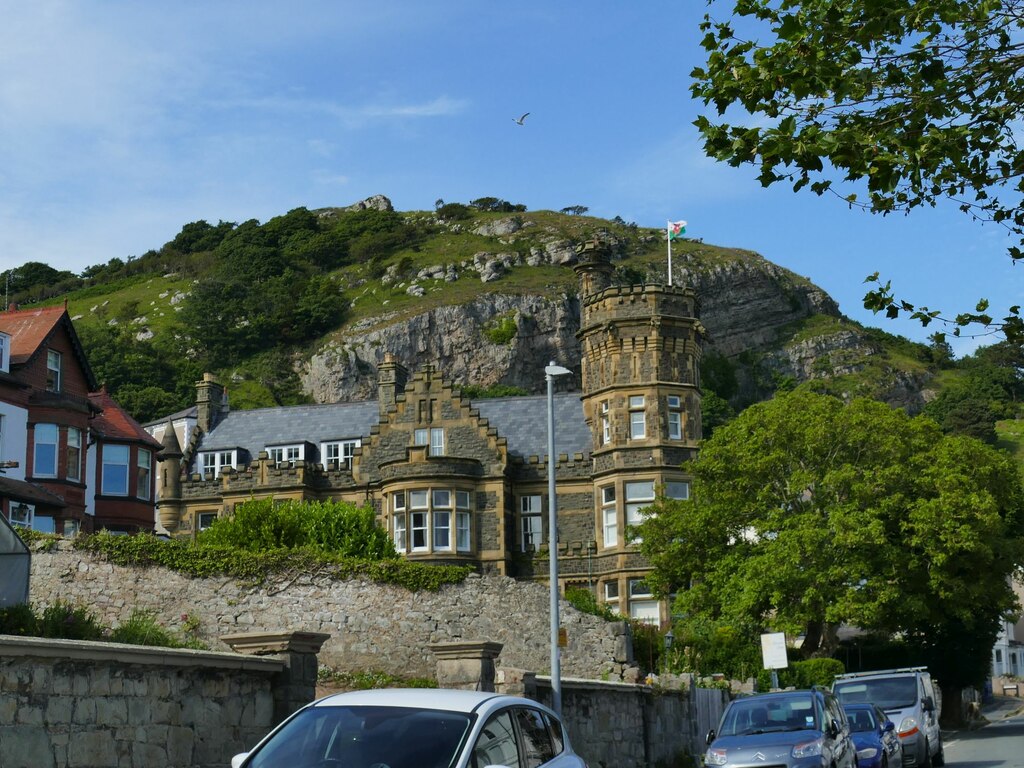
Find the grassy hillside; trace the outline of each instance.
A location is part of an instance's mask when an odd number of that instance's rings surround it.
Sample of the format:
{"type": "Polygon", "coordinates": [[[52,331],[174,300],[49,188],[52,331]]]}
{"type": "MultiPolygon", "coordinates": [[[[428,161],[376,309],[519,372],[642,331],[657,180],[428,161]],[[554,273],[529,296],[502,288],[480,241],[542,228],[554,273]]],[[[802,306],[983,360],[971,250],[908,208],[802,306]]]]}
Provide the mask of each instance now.
{"type": "MultiPolygon", "coordinates": [[[[175,238],[137,258],[88,267],[80,277],[34,263],[9,272],[17,303],[58,303],[66,300],[100,382],[141,421],[192,404],[194,381],[208,369],[231,383],[233,408],[304,402],[293,362],[327,342],[345,337],[354,328],[394,323],[437,306],[461,304],[491,292],[560,295],[577,290],[574,271],[559,265],[579,242],[598,236],[612,244],[619,282],[665,281],[665,233],[622,221],[546,211],[526,211],[492,197],[467,205],[449,204],[436,211],[399,212],[349,209],[295,210],[265,222],[189,222],[175,238]],[[495,281],[483,283],[472,265],[477,254],[509,254],[536,264],[513,266],[495,281]],[[454,280],[423,278],[422,270],[453,266],[454,280]]],[[[805,375],[817,389],[843,395],[885,396],[887,392],[927,380],[936,393],[956,392],[937,405],[935,417],[961,425],[970,418],[993,421],[1013,415],[998,403],[1019,385],[945,359],[939,350],[832,316],[814,313],[781,330],[776,346],[714,363],[719,370],[705,377],[705,395],[717,390],[737,409],[746,405],[752,390],[759,397],[795,383],[773,373],[773,366],[795,350],[822,344],[805,375]],[[734,381],[737,375],[755,381],[746,401],[734,381]],[[971,405],[983,390],[989,411],[971,405]]],[[[765,263],[756,253],[689,240],[673,244],[673,252],[697,278],[725,266],[748,264],[762,270],[765,263]]],[[[1019,421],[1000,421],[999,441],[1021,455],[1019,421]]],[[[789,284],[810,286],[808,279],[785,272],[789,284]]]]}

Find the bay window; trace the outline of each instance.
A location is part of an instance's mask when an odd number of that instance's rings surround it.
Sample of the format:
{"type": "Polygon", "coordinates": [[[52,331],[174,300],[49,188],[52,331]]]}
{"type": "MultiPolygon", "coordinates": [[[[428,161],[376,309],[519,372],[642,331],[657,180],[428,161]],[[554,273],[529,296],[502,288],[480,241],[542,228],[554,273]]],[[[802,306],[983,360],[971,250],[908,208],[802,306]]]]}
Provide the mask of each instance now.
{"type": "Polygon", "coordinates": [[[57,469],[58,428],[56,424],[36,424],[34,430],[34,452],[33,477],[57,477],[57,469]]]}
{"type": "Polygon", "coordinates": [[[82,430],[72,427],[68,427],[67,432],[67,442],[66,457],[67,461],[66,474],[67,479],[72,480],[80,480],[81,474],[81,446],[82,430]]]}
{"type": "Polygon", "coordinates": [[[616,495],[614,486],[608,486],[601,489],[602,499],[602,514],[604,545],[606,547],[614,547],[618,545],[618,533],[617,516],[616,495]]]}
{"type": "Polygon", "coordinates": [[[469,492],[447,489],[433,488],[394,492],[391,496],[391,535],[398,553],[415,552],[465,552],[471,550],[471,496],[469,492]]]}
{"type": "Polygon", "coordinates": [[[150,499],[152,454],[149,451],[139,448],[137,458],[136,496],[141,499],[150,499]]]}
{"type": "Polygon", "coordinates": [[[101,493],[105,495],[117,495],[124,496],[128,495],[129,459],[130,451],[128,445],[104,444],[102,448],[102,456],[101,493]]]}
{"type": "Polygon", "coordinates": [[[635,395],[628,398],[629,408],[630,439],[644,439],[646,436],[645,413],[645,399],[643,395],[635,395]]]}

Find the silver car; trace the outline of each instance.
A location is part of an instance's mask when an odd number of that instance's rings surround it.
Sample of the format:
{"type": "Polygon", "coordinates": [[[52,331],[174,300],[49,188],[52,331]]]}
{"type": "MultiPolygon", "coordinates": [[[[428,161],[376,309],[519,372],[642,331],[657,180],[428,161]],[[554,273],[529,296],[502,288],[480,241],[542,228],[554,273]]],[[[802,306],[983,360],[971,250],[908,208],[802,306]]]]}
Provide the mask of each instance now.
{"type": "Polygon", "coordinates": [[[708,734],[705,765],[735,768],[754,766],[797,768],[856,768],[856,750],[851,736],[849,723],[836,698],[828,690],[813,689],[763,694],[734,700],[726,707],[717,731],[713,730],[708,734]]]}
{"type": "Polygon", "coordinates": [[[583,760],[574,753],[562,724],[551,710],[529,699],[483,692],[440,689],[383,689],[331,695],[301,708],[262,740],[251,752],[234,756],[231,768],[477,768],[533,766],[548,768],[587,768],[583,760]]]}

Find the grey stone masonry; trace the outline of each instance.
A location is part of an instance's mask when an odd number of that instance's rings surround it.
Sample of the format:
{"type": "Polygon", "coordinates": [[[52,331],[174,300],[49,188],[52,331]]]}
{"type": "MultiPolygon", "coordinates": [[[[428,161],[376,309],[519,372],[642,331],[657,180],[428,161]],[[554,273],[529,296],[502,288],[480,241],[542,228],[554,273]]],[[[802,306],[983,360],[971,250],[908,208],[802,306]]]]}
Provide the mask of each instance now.
{"type": "Polygon", "coordinates": [[[220,653],[100,643],[0,636],[0,764],[5,768],[220,768],[228,764],[232,755],[249,749],[275,724],[273,679],[285,669],[284,661],[220,653]]]}

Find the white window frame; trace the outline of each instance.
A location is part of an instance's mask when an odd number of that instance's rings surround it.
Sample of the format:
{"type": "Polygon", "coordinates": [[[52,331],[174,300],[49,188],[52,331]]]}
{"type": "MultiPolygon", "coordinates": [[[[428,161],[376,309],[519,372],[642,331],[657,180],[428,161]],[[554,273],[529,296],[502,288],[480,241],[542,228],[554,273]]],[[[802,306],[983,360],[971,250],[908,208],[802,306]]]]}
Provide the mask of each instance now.
{"type": "Polygon", "coordinates": [[[629,603],[629,610],[630,618],[649,624],[658,624],[660,620],[660,610],[658,601],[653,598],[653,594],[643,578],[632,578],[628,580],[629,603]]]}
{"type": "Polygon", "coordinates": [[[392,533],[395,549],[400,553],[405,553],[408,547],[407,526],[406,495],[404,491],[392,493],[392,533]]]}
{"type": "Polygon", "coordinates": [[[304,456],[304,444],[283,444],[272,446],[266,448],[269,458],[276,464],[285,463],[294,464],[294,462],[303,460],[304,456]]]}
{"type": "Polygon", "coordinates": [[[668,414],[668,438],[672,440],[680,440],[683,438],[682,429],[682,403],[681,398],[677,395],[669,395],[667,398],[668,414]]]}
{"type": "Polygon", "coordinates": [[[610,421],[609,402],[606,400],[601,402],[600,406],[601,416],[601,445],[608,445],[611,441],[611,434],[610,421]]]}
{"type": "Polygon", "coordinates": [[[65,476],[69,480],[81,481],[82,435],[82,430],[75,427],[68,427],[66,438],[66,471],[65,476]]]}
{"type": "Polygon", "coordinates": [[[646,420],[645,399],[645,395],[632,395],[628,397],[629,408],[630,440],[646,439],[646,420]]]}
{"type": "Polygon", "coordinates": [[[408,492],[409,519],[410,529],[410,552],[424,552],[430,550],[430,528],[429,491],[425,489],[417,489],[408,492]]]}
{"type": "Polygon", "coordinates": [[[430,447],[429,451],[431,456],[442,456],[446,454],[444,428],[430,428],[430,447]]]}
{"type": "Polygon", "coordinates": [[[114,443],[106,443],[101,446],[101,495],[110,496],[129,496],[129,486],[131,450],[129,445],[114,443]],[[120,477],[111,476],[108,482],[108,467],[112,469],[123,468],[123,486],[120,477]]]}
{"type": "Polygon", "coordinates": [[[205,530],[211,526],[213,522],[217,519],[218,515],[217,511],[201,511],[196,514],[196,526],[198,531],[205,530]],[[203,522],[209,519],[209,522],[203,522]]]}
{"type": "Polygon", "coordinates": [[[321,455],[323,458],[325,466],[336,464],[339,466],[351,466],[351,461],[354,455],[356,449],[361,447],[361,439],[351,439],[347,440],[340,440],[321,443],[321,455]]]}
{"type": "Polygon", "coordinates": [[[148,450],[140,448],[137,450],[136,469],[136,497],[145,500],[149,500],[151,495],[152,477],[152,453],[148,450]]]}
{"type": "Polygon", "coordinates": [[[429,446],[429,430],[426,428],[415,428],[413,435],[413,444],[417,446],[429,446]]]}
{"type": "Polygon", "coordinates": [[[612,580],[604,583],[604,588],[603,593],[605,602],[618,604],[619,600],[619,584],[617,580],[612,580]]]}
{"type": "Polygon", "coordinates": [[[46,391],[53,392],[60,392],[62,384],[62,356],[60,352],[55,350],[47,350],[47,366],[46,391]]]}
{"type": "Polygon", "coordinates": [[[433,551],[452,551],[452,492],[447,489],[432,489],[430,494],[431,504],[432,547],[433,551]]]}
{"type": "Polygon", "coordinates": [[[9,510],[9,515],[8,519],[12,526],[30,529],[34,526],[34,505],[21,502],[10,503],[9,510]]]}
{"type": "Polygon", "coordinates": [[[0,372],[9,373],[10,359],[10,335],[0,331],[0,372]]]}
{"type": "Polygon", "coordinates": [[[223,450],[219,451],[208,451],[200,452],[199,459],[202,469],[203,476],[211,474],[216,478],[220,475],[222,469],[227,468],[234,468],[237,462],[236,450],[223,450]]]}
{"type": "Polygon", "coordinates": [[[58,477],[59,459],[59,428],[57,424],[47,423],[37,423],[34,428],[33,473],[33,477],[48,478],[54,478],[58,477]],[[52,447],[52,471],[40,471],[40,447],[52,447]],[[41,427],[46,434],[52,432],[52,442],[49,434],[45,435],[48,439],[44,441],[39,440],[41,427]]]}
{"type": "Polygon", "coordinates": [[[604,547],[618,547],[618,527],[616,494],[614,484],[600,488],[601,496],[601,506],[604,547]]]}
{"type": "MultiPolygon", "coordinates": [[[[624,483],[625,506],[625,520],[627,528],[637,527],[644,519],[640,511],[655,501],[654,480],[644,480],[642,481],[628,481],[624,483]]],[[[632,535],[629,543],[641,543],[643,539],[639,536],[632,535]]]]}
{"type": "Polygon", "coordinates": [[[544,545],[542,504],[543,496],[536,493],[536,495],[525,495],[520,497],[520,542],[522,551],[528,551],[530,547],[537,549],[544,545]]]}

